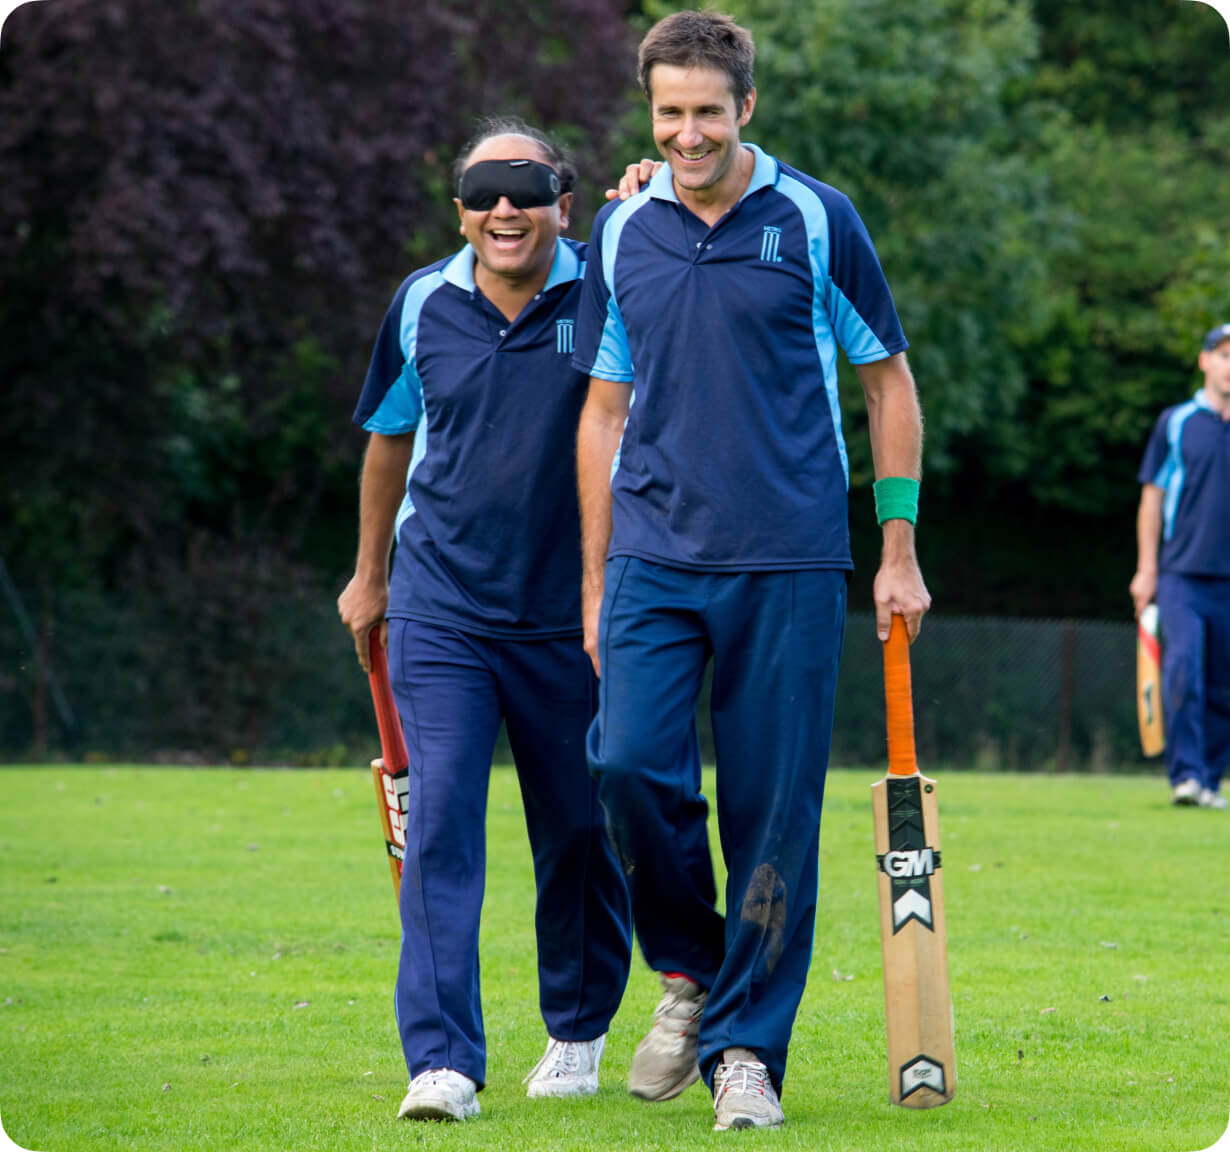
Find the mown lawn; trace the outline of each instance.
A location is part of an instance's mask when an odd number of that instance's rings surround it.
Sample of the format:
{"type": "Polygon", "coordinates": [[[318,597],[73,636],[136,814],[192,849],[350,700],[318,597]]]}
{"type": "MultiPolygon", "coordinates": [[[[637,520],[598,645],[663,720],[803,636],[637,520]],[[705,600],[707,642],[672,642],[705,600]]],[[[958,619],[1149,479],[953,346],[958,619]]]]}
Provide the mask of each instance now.
{"type": "Polygon", "coordinates": [[[821,918],[783,1099],[789,1123],[778,1132],[712,1133],[710,1104],[701,1086],[664,1105],[645,1105],[626,1095],[622,1078],[658,993],[640,958],[609,1039],[600,1095],[584,1102],[527,1101],[520,1082],[546,1043],[536,1008],[530,866],[514,774],[497,769],[491,785],[488,894],[483,921],[483,972],[490,1078],[479,1117],[459,1127],[395,1121],[406,1078],[390,1008],[398,929],[369,776],[365,771],[194,770],[121,767],[0,768],[0,1120],[12,1141],[40,1152],[207,1149],[282,1152],[403,1148],[688,1150],[730,1140],[783,1148],[901,1152],[1193,1152],[1217,1141],[1230,1113],[1228,937],[1230,813],[1170,809],[1163,781],[1138,777],[1037,777],[940,772],[950,958],[957,1027],[958,1095],[949,1106],[920,1114],[888,1104],[869,786],[883,769],[832,772],[821,841],[821,918]]]}

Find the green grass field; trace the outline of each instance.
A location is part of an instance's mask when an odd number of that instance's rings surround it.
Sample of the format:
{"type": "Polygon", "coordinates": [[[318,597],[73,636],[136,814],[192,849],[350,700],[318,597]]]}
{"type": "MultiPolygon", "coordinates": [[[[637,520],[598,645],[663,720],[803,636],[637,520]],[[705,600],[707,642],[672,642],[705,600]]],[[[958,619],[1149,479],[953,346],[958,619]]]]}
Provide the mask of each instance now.
{"type": "Polygon", "coordinates": [[[699,1085],[668,1104],[644,1105],[625,1094],[626,1064],[657,999],[656,983],[639,958],[607,1047],[600,1095],[581,1102],[527,1101],[520,1082],[546,1043],[536,1008],[530,866],[514,774],[493,773],[482,959],[490,1073],[480,1117],[457,1127],[395,1121],[406,1078],[390,1007],[399,931],[368,772],[45,767],[0,769],[0,1120],[12,1141],[38,1151],[223,1149],[253,1152],[451,1147],[482,1149],[692,1149],[728,1142],[815,1150],[1192,1152],[1215,1143],[1230,1114],[1230,994],[1226,974],[1230,897],[1222,883],[1230,842],[1230,814],[1169,808],[1165,783],[1155,778],[941,774],[941,816],[958,1058],[958,1096],[949,1106],[921,1114],[888,1105],[869,785],[883,770],[831,772],[822,836],[820,913],[811,976],[797,1023],[783,1102],[789,1123],[775,1132],[712,1133],[710,1101],[699,1085]]]}

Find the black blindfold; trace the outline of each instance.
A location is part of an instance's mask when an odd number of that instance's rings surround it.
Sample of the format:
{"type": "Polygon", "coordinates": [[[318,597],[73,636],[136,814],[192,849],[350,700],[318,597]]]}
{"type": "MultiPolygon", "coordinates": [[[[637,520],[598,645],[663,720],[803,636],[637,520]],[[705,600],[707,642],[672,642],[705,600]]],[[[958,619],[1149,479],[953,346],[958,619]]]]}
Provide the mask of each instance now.
{"type": "Polygon", "coordinates": [[[556,203],[562,191],[559,177],[554,170],[545,165],[531,160],[518,159],[475,162],[463,172],[458,187],[458,197],[466,210],[485,211],[494,208],[501,196],[506,196],[515,207],[522,209],[550,206],[556,203]]]}

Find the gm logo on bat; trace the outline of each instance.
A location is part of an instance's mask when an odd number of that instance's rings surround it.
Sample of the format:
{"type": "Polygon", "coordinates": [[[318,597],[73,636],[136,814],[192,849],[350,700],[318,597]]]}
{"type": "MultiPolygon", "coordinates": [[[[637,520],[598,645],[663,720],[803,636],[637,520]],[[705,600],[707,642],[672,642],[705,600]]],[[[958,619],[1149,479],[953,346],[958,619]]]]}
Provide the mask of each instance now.
{"type": "Polygon", "coordinates": [[[929,879],[941,865],[941,852],[930,847],[903,849],[892,849],[883,854],[877,854],[877,866],[891,880],[893,933],[899,932],[911,921],[916,921],[926,929],[934,932],[934,924],[929,879]]]}
{"type": "Polygon", "coordinates": [[[877,857],[881,870],[891,877],[901,879],[932,875],[939,864],[939,853],[928,847],[920,849],[893,850],[877,857]]]}

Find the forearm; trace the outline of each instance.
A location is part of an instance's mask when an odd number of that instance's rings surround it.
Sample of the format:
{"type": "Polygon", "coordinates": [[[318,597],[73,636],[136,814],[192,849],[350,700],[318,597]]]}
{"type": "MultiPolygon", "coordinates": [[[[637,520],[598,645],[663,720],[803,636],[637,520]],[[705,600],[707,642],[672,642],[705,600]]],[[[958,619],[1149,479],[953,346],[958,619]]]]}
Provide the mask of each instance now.
{"type": "Polygon", "coordinates": [[[581,512],[582,594],[585,600],[600,597],[604,583],[605,561],[611,533],[611,495],[608,481],[605,490],[592,478],[600,469],[596,467],[584,476],[579,465],[578,478],[581,512]]]}
{"type": "Polygon", "coordinates": [[[581,595],[582,607],[583,645],[597,675],[602,675],[598,652],[599,617],[604,588],[605,563],[611,535],[612,519],[611,475],[614,458],[621,442],[630,399],[630,386],[591,378],[589,392],[579,420],[577,440],[578,497],[581,521],[582,575],[581,595]]]}
{"type": "MultiPolygon", "coordinates": [[[[857,368],[868,407],[869,430],[876,480],[895,478],[918,481],[921,475],[922,417],[914,382],[903,354],[857,368]]],[[[921,620],[931,603],[917,560],[911,500],[899,496],[896,509],[885,499],[882,554],[873,589],[878,635],[886,640],[893,614],[903,615],[911,640],[917,635],[921,620]]]]}
{"type": "Polygon", "coordinates": [[[366,671],[369,667],[368,632],[384,618],[387,610],[389,582],[388,570],[397,513],[402,499],[413,446],[413,433],[395,437],[372,434],[365,454],[360,483],[359,543],[354,574],[338,598],[337,604],[339,615],[353,637],[359,662],[366,671]]]}
{"type": "Polygon", "coordinates": [[[1137,542],[1137,572],[1156,576],[1163,522],[1163,491],[1152,485],[1145,485],[1142,489],[1141,499],[1138,509],[1136,530],[1137,542]]]}
{"type": "Polygon", "coordinates": [[[868,424],[875,476],[879,479],[896,476],[920,480],[923,421],[915,384],[904,353],[873,365],[861,366],[858,370],[868,408],[868,424]]]}
{"type": "Polygon", "coordinates": [[[627,405],[618,403],[620,386],[594,379],[591,383],[590,392],[582,411],[578,427],[577,446],[578,497],[581,517],[582,571],[583,591],[601,590],[606,557],[611,533],[611,468],[622,437],[627,411],[627,405]]]}
{"type": "MultiPolygon", "coordinates": [[[[903,355],[879,363],[860,373],[867,402],[869,432],[876,480],[900,476],[918,482],[921,478],[922,418],[914,382],[903,355]]],[[[914,557],[915,525],[907,519],[893,518],[883,522],[883,563],[887,564],[909,561],[914,557]]]]}
{"type": "Polygon", "coordinates": [[[1159,553],[1163,527],[1163,490],[1151,484],[1145,484],[1142,489],[1136,524],[1137,546],[1137,567],[1129,587],[1138,619],[1143,608],[1154,599],[1157,590],[1159,563],[1159,553]]]}
{"type": "Polygon", "coordinates": [[[355,575],[364,582],[375,584],[386,582],[397,514],[404,497],[407,474],[413,448],[413,432],[402,436],[372,435],[365,454],[360,484],[359,539],[355,568],[355,575]]]}

